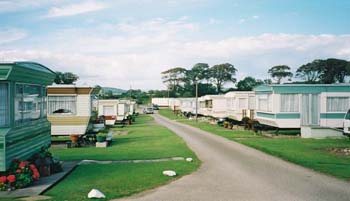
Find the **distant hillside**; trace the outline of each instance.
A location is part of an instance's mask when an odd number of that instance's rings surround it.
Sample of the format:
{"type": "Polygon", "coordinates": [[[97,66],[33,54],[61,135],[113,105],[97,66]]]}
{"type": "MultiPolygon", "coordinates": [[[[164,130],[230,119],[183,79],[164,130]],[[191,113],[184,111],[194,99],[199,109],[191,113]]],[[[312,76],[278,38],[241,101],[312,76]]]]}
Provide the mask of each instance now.
{"type": "Polygon", "coordinates": [[[102,87],[101,92],[102,94],[106,94],[110,91],[112,91],[112,94],[115,95],[120,95],[125,92],[127,91],[125,90],[116,88],[108,87],[102,87]]]}

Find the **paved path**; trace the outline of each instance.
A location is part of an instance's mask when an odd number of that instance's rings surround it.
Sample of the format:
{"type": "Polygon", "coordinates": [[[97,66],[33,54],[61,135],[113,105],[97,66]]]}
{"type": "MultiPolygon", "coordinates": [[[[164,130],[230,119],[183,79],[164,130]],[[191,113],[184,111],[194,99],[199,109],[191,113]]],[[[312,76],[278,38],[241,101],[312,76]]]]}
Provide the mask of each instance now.
{"type": "Polygon", "coordinates": [[[244,201],[249,200],[304,201],[325,200],[336,201],[345,200],[350,201],[350,183],[339,180],[281,160],[240,144],[186,125],[181,124],[167,119],[158,115],[154,115],[156,122],[167,127],[172,130],[184,139],[191,148],[203,162],[201,168],[196,172],[191,175],[186,176],[167,185],[144,193],[124,199],[125,200],[160,201],[172,200],[176,201],[185,200],[192,200],[209,201],[218,200],[222,201],[229,200],[235,200],[244,201]]]}

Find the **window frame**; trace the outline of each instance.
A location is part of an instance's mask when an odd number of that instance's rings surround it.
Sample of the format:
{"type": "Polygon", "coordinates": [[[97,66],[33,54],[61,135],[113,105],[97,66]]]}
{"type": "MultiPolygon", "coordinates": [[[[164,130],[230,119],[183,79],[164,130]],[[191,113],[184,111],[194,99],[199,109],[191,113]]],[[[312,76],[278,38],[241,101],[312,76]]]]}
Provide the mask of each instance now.
{"type": "MultiPolygon", "coordinates": [[[[54,95],[47,95],[47,115],[50,116],[76,116],[77,114],[77,95],[73,94],[67,95],[56,94],[52,94],[54,95]],[[75,109],[74,113],[52,113],[49,111],[50,97],[74,97],[75,99],[75,109]]],[[[92,109],[91,111],[93,112],[92,109]]]]}
{"type": "Polygon", "coordinates": [[[43,116],[43,103],[44,97],[43,92],[43,88],[46,88],[46,86],[44,85],[28,83],[19,82],[15,82],[14,85],[14,108],[14,113],[13,111],[14,116],[13,118],[15,127],[19,127],[31,124],[36,121],[41,120],[47,118],[43,116]],[[28,120],[30,121],[24,121],[23,118],[23,112],[21,115],[21,122],[17,122],[16,117],[16,103],[17,85],[22,85],[23,87],[22,95],[21,98],[23,103],[24,97],[24,86],[36,86],[40,87],[41,99],[41,104],[42,102],[40,109],[40,114],[39,118],[33,119],[28,120]]]}
{"type": "Polygon", "coordinates": [[[11,111],[10,103],[11,99],[10,98],[10,82],[6,81],[0,81],[0,84],[6,84],[7,86],[7,107],[8,105],[6,113],[7,117],[8,115],[7,122],[5,122],[5,125],[1,126],[0,124],[0,128],[7,128],[11,127],[11,113],[10,109],[11,111]]]}
{"type": "Polygon", "coordinates": [[[300,94],[294,93],[282,93],[284,94],[280,94],[279,101],[280,105],[279,103],[279,112],[282,113],[300,113],[301,109],[300,106],[301,108],[301,101],[300,94]],[[295,111],[282,111],[282,96],[284,95],[292,95],[297,97],[298,105],[297,110],[295,111]]]}
{"type": "Polygon", "coordinates": [[[272,98],[273,97],[272,94],[258,94],[256,99],[258,100],[257,103],[257,111],[271,113],[273,109],[272,98]],[[265,99],[266,101],[266,110],[261,109],[260,106],[260,101],[261,99],[265,99]],[[262,96],[266,96],[266,98],[259,98],[262,96]],[[270,107],[270,103],[271,101],[271,105],[270,107]]]}
{"type": "Polygon", "coordinates": [[[326,99],[326,113],[345,113],[343,112],[347,113],[349,109],[350,105],[350,97],[346,96],[327,96],[326,99]],[[328,99],[330,98],[343,98],[348,100],[348,108],[345,109],[345,112],[344,110],[342,111],[337,111],[329,110],[328,105],[328,99]]]}

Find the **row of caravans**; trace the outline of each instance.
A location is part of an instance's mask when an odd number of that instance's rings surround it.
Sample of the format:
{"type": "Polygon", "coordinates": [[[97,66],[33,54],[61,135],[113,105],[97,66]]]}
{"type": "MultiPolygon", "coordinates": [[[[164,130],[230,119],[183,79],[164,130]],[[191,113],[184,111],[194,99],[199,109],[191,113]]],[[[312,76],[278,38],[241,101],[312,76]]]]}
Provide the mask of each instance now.
{"type": "Polygon", "coordinates": [[[134,114],[136,109],[136,102],[128,100],[98,100],[97,95],[99,92],[99,87],[80,86],[70,85],[54,85],[52,86],[48,86],[48,101],[47,105],[48,119],[51,123],[51,135],[61,136],[64,135],[82,135],[92,130],[93,128],[93,123],[102,123],[100,122],[95,122],[101,119],[105,125],[113,125],[118,122],[124,122],[129,116],[134,114]]]}
{"type": "MultiPolygon", "coordinates": [[[[256,120],[262,124],[277,128],[301,128],[305,127],[320,128],[342,128],[344,117],[350,107],[350,85],[346,84],[272,84],[274,85],[258,86],[252,91],[230,92],[224,95],[208,95],[198,98],[198,107],[197,111],[200,115],[213,117],[218,119],[221,118],[229,118],[234,120],[241,121],[243,117],[248,117],[256,120]]],[[[183,99],[179,98],[178,105],[176,105],[181,111],[195,114],[196,106],[196,102],[194,98],[189,98],[183,99]]],[[[152,103],[157,104],[157,99],[152,103]]]]}

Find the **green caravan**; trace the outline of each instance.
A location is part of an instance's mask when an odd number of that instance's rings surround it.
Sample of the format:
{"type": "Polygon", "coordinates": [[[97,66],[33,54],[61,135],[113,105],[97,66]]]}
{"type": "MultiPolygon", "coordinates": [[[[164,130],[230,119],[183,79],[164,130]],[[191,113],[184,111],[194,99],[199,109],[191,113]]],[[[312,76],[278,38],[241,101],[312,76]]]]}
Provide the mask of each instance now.
{"type": "Polygon", "coordinates": [[[32,62],[12,62],[10,63],[0,63],[0,171],[6,171],[9,167],[13,159],[27,159],[40,150],[42,147],[50,145],[50,124],[47,118],[47,91],[46,86],[52,84],[56,74],[48,68],[40,64],[32,62]]]}

